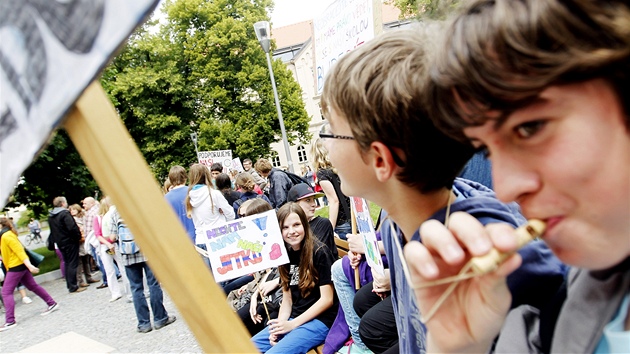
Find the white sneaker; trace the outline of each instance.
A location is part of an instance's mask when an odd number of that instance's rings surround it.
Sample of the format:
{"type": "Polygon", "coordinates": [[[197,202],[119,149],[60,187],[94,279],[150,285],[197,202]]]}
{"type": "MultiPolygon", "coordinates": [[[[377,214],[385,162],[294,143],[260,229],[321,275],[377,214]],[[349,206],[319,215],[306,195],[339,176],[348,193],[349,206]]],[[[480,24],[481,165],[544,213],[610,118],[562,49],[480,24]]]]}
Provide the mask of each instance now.
{"type": "Polygon", "coordinates": [[[121,299],[122,296],[116,296],[118,297],[113,297],[108,301],[110,302],[114,302],[120,299],[121,299]]]}
{"type": "Polygon", "coordinates": [[[13,323],[6,323],[2,326],[0,326],[0,332],[2,332],[14,327],[15,325],[16,327],[16,322],[11,322],[13,323]]]}
{"type": "Polygon", "coordinates": [[[32,303],[32,299],[30,297],[26,296],[22,298],[22,303],[27,304],[28,304],[32,303]]]}

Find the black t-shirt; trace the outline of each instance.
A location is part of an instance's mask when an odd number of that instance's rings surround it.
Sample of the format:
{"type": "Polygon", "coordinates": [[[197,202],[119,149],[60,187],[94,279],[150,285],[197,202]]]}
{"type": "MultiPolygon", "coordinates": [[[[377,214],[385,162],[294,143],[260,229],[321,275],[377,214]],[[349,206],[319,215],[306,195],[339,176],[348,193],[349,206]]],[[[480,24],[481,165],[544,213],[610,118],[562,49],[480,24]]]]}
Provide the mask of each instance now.
{"type": "Polygon", "coordinates": [[[333,186],[340,204],[336,222],[336,225],[340,225],[345,223],[349,221],[350,217],[349,212],[350,202],[349,197],[345,196],[341,190],[339,176],[330,169],[321,169],[317,171],[318,183],[322,181],[329,181],[333,186]]]}
{"type": "Polygon", "coordinates": [[[242,194],[240,192],[232,190],[225,190],[227,191],[222,191],[222,193],[227,201],[229,205],[233,205],[234,202],[240,198],[242,194]]]}
{"type": "MultiPolygon", "coordinates": [[[[289,288],[292,298],[293,304],[290,317],[295,318],[305,312],[315,303],[320,299],[321,295],[319,287],[324,285],[333,284],[331,274],[331,268],[333,261],[332,256],[325,246],[316,241],[313,263],[317,272],[317,282],[308,297],[303,298],[299,289],[299,265],[301,252],[289,249],[288,253],[290,262],[289,265],[290,269],[289,276],[290,281],[289,288]]],[[[333,305],[318,316],[316,318],[330,328],[336,317],[338,307],[336,297],[333,295],[334,301],[333,305]]]]}
{"type": "Polygon", "coordinates": [[[339,259],[337,248],[334,239],[334,232],[331,224],[329,219],[317,216],[309,222],[312,232],[323,244],[327,246],[332,255],[334,260],[339,259]]]}

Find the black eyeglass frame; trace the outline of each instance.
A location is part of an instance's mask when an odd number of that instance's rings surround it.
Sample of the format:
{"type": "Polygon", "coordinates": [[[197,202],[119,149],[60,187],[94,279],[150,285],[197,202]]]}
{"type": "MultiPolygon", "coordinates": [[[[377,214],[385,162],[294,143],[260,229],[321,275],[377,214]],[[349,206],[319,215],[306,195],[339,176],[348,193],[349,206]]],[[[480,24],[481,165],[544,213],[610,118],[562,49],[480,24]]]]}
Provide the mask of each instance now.
{"type": "Polygon", "coordinates": [[[319,137],[322,139],[334,139],[351,140],[355,140],[355,138],[351,136],[340,135],[324,133],[323,132],[319,132],[319,137]]]}
{"type": "Polygon", "coordinates": [[[319,137],[322,139],[332,139],[351,140],[355,140],[355,138],[351,136],[326,133],[327,127],[329,127],[329,123],[325,123],[322,127],[319,133],[319,137]]]}

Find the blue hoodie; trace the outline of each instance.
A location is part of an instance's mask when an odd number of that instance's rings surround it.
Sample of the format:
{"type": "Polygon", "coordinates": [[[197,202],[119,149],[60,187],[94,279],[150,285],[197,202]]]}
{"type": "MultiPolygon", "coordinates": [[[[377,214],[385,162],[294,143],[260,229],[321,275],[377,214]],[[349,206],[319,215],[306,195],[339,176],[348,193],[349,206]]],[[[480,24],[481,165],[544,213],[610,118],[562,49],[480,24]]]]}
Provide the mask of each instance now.
{"type": "MultiPolygon", "coordinates": [[[[566,268],[551,252],[543,242],[535,241],[518,251],[523,256],[523,265],[508,277],[507,282],[513,297],[512,308],[525,303],[539,307],[552,297],[564,279],[566,268]]],[[[400,353],[424,353],[426,349],[426,329],[420,321],[420,314],[417,306],[414,292],[405,279],[399,254],[389,226],[383,225],[381,232],[390,268],[393,305],[399,337],[400,353]]],[[[449,212],[463,211],[475,217],[483,224],[502,222],[516,227],[526,222],[516,203],[504,204],[497,200],[493,191],[476,182],[458,178],[454,181],[453,190],[457,197],[449,212]]],[[[444,222],[446,210],[442,209],[429,218],[444,222]]],[[[420,241],[420,232],[416,231],[410,239],[420,241]]],[[[397,230],[398,240],[403,244],[401,232],[397,230]]]]}

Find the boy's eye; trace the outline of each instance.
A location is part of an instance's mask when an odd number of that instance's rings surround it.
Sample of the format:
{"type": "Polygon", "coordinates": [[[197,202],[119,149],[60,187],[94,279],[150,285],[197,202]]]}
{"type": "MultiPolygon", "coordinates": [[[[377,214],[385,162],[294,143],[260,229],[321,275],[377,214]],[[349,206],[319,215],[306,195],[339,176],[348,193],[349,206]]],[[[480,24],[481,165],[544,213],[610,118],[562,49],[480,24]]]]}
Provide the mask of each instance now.
{"type": "Polygon", "coordinates": [[[536,121],[532,121],[521,124],[515,127],[514,131],[518,137],[522,139],[526,139],[531,137],[540,131],[544,126],[547,122],[540,120],[536,121]]]}

